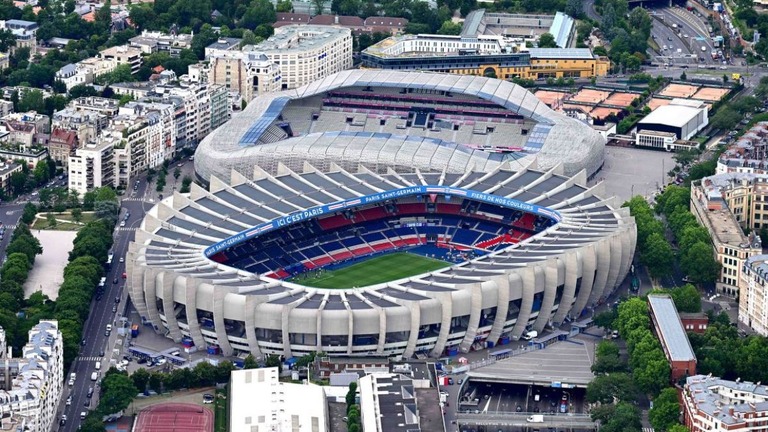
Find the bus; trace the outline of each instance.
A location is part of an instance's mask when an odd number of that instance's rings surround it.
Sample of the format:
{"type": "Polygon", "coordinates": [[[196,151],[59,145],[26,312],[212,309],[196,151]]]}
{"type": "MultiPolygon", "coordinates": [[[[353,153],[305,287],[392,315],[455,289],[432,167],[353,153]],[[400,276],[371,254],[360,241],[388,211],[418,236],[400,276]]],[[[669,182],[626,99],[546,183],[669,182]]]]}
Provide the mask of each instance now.
{"type": "Polygon", "coordinates": [[[105,264],[105,265],[108,270],[111,266],[113,259],[114,254],[110,252],[108,255],[108,258],[105,264]]]}

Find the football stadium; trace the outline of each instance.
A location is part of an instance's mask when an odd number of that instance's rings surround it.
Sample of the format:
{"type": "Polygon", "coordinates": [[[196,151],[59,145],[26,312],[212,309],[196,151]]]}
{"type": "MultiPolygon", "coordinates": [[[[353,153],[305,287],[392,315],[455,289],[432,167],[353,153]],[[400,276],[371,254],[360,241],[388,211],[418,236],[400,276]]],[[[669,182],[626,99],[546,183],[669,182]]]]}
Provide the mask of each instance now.
{"type": "Polygon", "coordinates": [[[275,175],[282,166],[301,172],[305,161],[326,172],[333,164],[350,171],[356,171],[361,164],[377,173],[386,173],[388,169],[462,173],[472,169],[489,172],[508,161],[517,162],[517,166],[525,166],[535,158],[539,168],[546,170],[561,165],[565,175],[574,175],[585,169],[588,177],[599,170],[603,162],[605,140],[586,124],[554,111],[527,90],[510,82],[490,78],[435,73],[376,70],[352,70],[338,73],[298,89],[263,95],[253,100],[227,123],[202,140],[195,155],[196,175],[206,184],[212,175],[222,179],[229,178],[231,168],[250,176],[255,165],[275,175]]]}
{"type": "Polygon", "coordinates": [[[176,194],[161,201],[147,214],[131,245],[127,261],[131,299],[144,320],[175,341],[233,355],[279,354],[288,357],[319,351],[332,355],[444,355],[517,340],[526,330],[538,330],[580,317],[618,285],[630,267],[635,244],[635,223],[627,210],[611,199],[600,198],[600,186],[585,188],[586,171],[565,177],[562,165],[543,171],[533,163],[523,168],[508,162],[489,171],[469,170],[461,174],[390,170],[382,175],[361,165],[353,172],[332,164],[329,170],[320,170],[308,163],[298,172],[282,166],[275,175],[257,167],[250,177],[232,169],[227,182],[212,175],[208,189],[193,184],[190,194],[176,194]]]}

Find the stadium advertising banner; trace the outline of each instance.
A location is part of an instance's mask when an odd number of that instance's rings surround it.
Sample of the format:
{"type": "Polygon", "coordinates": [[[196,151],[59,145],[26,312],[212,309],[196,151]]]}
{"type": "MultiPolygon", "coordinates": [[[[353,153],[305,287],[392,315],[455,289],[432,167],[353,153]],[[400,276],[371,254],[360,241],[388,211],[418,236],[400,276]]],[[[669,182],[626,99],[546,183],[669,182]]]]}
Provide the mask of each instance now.
{"type": "Polygon", "coordinates": [[[292,224],[324,215],[328,215],[352,207],[371,204],[413,195],[420,195],[437,194],[460,197],[543,216],[560,222],[561,216],[557,211],[533,204],[526,203],[515,199],[459,188],[427,185],[390,190],[376,194],[364,196],[327,205],[319,206],[278,218],[237,234],[209,247],[205,251],[205,255],[209,257],[227,248],[237,245],[254,236],[285,227],[292,224]]]}

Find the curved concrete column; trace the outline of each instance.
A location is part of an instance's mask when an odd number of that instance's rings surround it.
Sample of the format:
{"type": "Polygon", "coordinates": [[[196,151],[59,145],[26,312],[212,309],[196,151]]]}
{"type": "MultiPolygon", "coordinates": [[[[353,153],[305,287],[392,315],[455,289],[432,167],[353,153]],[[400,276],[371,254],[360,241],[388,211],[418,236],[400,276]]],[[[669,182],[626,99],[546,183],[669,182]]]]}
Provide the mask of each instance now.
{"type": "Polygon", "coordinates": [[[558,284],[558,268],[560,259],[557,257],[548,259],[543,269],[543,283],[544,295],[538,317],[531,328],[541,333],[549,322],[550,317],[552,316],[558,284]]]}
{"type": "Polygon", "coordinates": [[[596,255],[597,253],[596,268],[597,271],[590,298],[590,303],[597,303],[601,298],[603,296],[606,289],[607,281],[610,265],[610,242],[606,239],[600,239],[595,245],[596,255]]]}
{"type": "Polygon", "coordinates": [[[152,323],[156,333],[161,334],[165,333],[165,328],[160,319],[157,307],[157,297],[156,295],[158,279],[162,280],[162,277],[165,272],[154,268],[144,273],[144,287],[145,295],[148,300],[146,304],[148,318],[152,323]]]}
{"type": "Polygon", "coordinates": [[[294,303],[283,305],[283,311],[281,317],[281,333],[282,333],[284,356],[288,358],[292,357],[292,352],[290,338],[289,326],[290,316],[293,309],[300,303],[295,301],[294,303]]]}
{"type": "Polygon", "coordinates": [[[255,296],[245,296],[244,312],[245,320],[246,339],[247,339],[250,352],[257,360],[261,360],[263,356],[258,343],[255,330],[255,315],[257,312],[257,308],[258,302],[255,296]]]}
{"type": "Polygon", "coordinates": [[[434,357],[440,357],[446,348],[448,338],[450,334],[451,321],[453,312],[452,311],[453,300],[450,292],[447,293],[444,292],[438,293],[433,297],[439,301],[441,305],[441,326],[435,346],[432,351],[431,355],[434,357]]]}
{"type": "Polygon", "coordinates": [[[564,290],[560,300],[558,310],[552,320],[555,326],[560,325],[566,316],[570,313],[575,300],[575,294],[576,284],[578,276],[581,272],[581,264],[578,259],[577,252],[570,251],[565,253],[561,260],[564,264],[563,268],[564,276],[564,290]]]}
{"type": "Polygon", "coordinates": [[[128,290],[130,298],[140,317],[148,319],[147,310],[146,295],[144,291],[145,285],[145,274],[148,270],[147,267],[140,265],[134,265],[134,259],[129,259],[126,267],[126,271],[129,276],[130,283],[128,285],[128,290]]]}
{"type": "Polygon", "coordinates": [[[215,329],[219,346],[222,351],[222,355],[227,356],[233,356],[234,351],[228,338],[224,321],[225,312],[224,309],[225,297],[230,292],[226,289],[216,285],[213,285],[213,305],[212,305],[215,329]]]}
{"type": "Polygon", "coordinates": [[[175,314],[173,296],[176,279],[176,275],[172,275],[168,273],[164,273],[162,278],[163,306],[167,323],[171,338],[177,343],[181,343],[182,335],[175,314]]]}
{"type": "Polygon", "coordinates": [[[496,344],[501,336],[509,309],[510,294],[509,277],[495,277],[490,283],[496,284],[497,298],[497,306],[496,316],[487,340],[496,344]]]}
{"type": "Polygon", "coordinates": [[[527,326],[528,321],[532,313],[533,298],[535,293],[537,273],[542,271],[537,265],[536,267],[528,266],[521,270],[522,296],[520,310],[517,321],[511,332],[511,337],[516,340],[520,338],[527,326]]]}
{"type": "Polygon", "coordinates": [[[354,315],[347,302],[345,302],[345,306],[347,314],[348,335],[347,355],[352,355],[353,351],[354,327],[354,315]]]}
{"type": "Polygon", "coordinates": [[[597,258],[594,246],[590,245],[581,249],[577,254],[581,254],[580,262],[582,263],[581,268],[581,285],[580,290],[573,308],[573,315],[577,317],[580,316],[585,307],[590,306],[589,302],[591,297],[595,278],[596,262],[597,258]]]}
{"type": "Polygon", "coordinates": [[[607,291],[603,293],[603,296],[609,296],[615,289],[621,281],[620,278],[620,270],[622,262],[622,246],[621,239],[618,233],[610,237],[609,241],[611,253],[610,254],[610,267],[606,287],[607,291]]]}
{"type": "Polygon", "coordinates": [[[420,325],[420,312],[421,312],[419,303],[411,303],[409,301],[407,305],[401,305],[408,309],[410,314],[410,323],[411,327],[407,344],[403,354],[404,358],[409,358],[413,356],[415,352],[417,341],[418,343],[418,333],[420,325]]]}
{"type": "Polygon", "coordinates": [[[197,318],[196,295],[199,281],[192,278],[186,278],[186,303],[185,303],[187,319],[190,335],[195,345],[199,349],[205,349],[206,345],[201,331],[199,322],[197,318]]]}
{"type": "Polygon", "coordinates": [[[483,301],[483,285],[488,282],[480,282],[469,288],[471,305],[469,322],[463,339],[460,344],[460,350],[465,353],[469,351],[476,338],[479,325],[479,321],[481,316],[483,301]]]}

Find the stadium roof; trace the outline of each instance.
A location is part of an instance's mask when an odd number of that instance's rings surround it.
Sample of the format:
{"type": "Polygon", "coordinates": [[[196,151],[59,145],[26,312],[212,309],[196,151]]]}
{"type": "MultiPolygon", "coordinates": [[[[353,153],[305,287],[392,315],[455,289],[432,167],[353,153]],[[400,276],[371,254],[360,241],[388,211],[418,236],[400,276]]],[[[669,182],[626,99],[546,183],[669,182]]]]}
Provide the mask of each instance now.
{"type": "Polygon", "coordinates": [[[696,358],[676,308],[672,299],[669,295],[663,294],[651,294],[647,297],[657,325],[657,330],[660,334],[662,341],[670,357],[670,361],[682,361],[695,360],[696,358]]]}
{"type": "Polygon", "coordinates": [[[556,44],[560,48],[566,48],[571,35],[573,32],[574,20],[567,14],[558,11],[555,16],[555,18],[550,28],[550,33],[554,36],[556,44]]]}
{"type": "Polygon", "coordinates": [[[701,108],[697,108],[688,106],[673,104],[662,106],[657,108],[637,123],[640,130],[642,124],[660,124],[675,127],[683,127],[701,112],[701,108]]]}
{"type": "Polygon", "coordinates": [[[338,73],[298,89],[264,95],[252,101],[245,110],[231,119],[227,124],[208,135],[197,148],[195,169],[198,175],[207,181],[212,175],[227,179],[233,167],[246,172],[259,165],[273,173],[279,163],[300,171],[305,158],[321,168],[332,162],[353,170],[361,163],[370,168],[394,163],[393,158],[403,158],[380,150],[390,148],[392,152],[433,156],[417,158],[408,163],[408,167],[426,170],[435,169],[437,157],[446,162],[448,172],[458,173],[482,166],[490,170],[504,161],[478,151],[468,153],[464,144],[410,137],[403,130],[403,136],[390,138],[401,142],[399,149],[381,144],[387,137],[377,136],[363,139],[361,135],[347,135],[334,131],[284,139],[273,145],[255,145],[268,127],[280,121],[280,114],[289,101],[297,101],[345,87],[361,87],[414,89],[472,95],[499,105],[537,123],[527,136],[524,153],[513,157],[525,159],[526,155],[537,155],[538,165],[545,169],[555,167],[562,162],[566,175],[573,175],[585,168],[590,176],[602,165],[605,140],[586,124],[553,111],[527,90],[510,82],[482,77],[429,73],[376,70],[351,70],[338,73]],[[277,148],[284,146],[294,146],[294,142],[308,153],[288,155],[277,148]]]}

